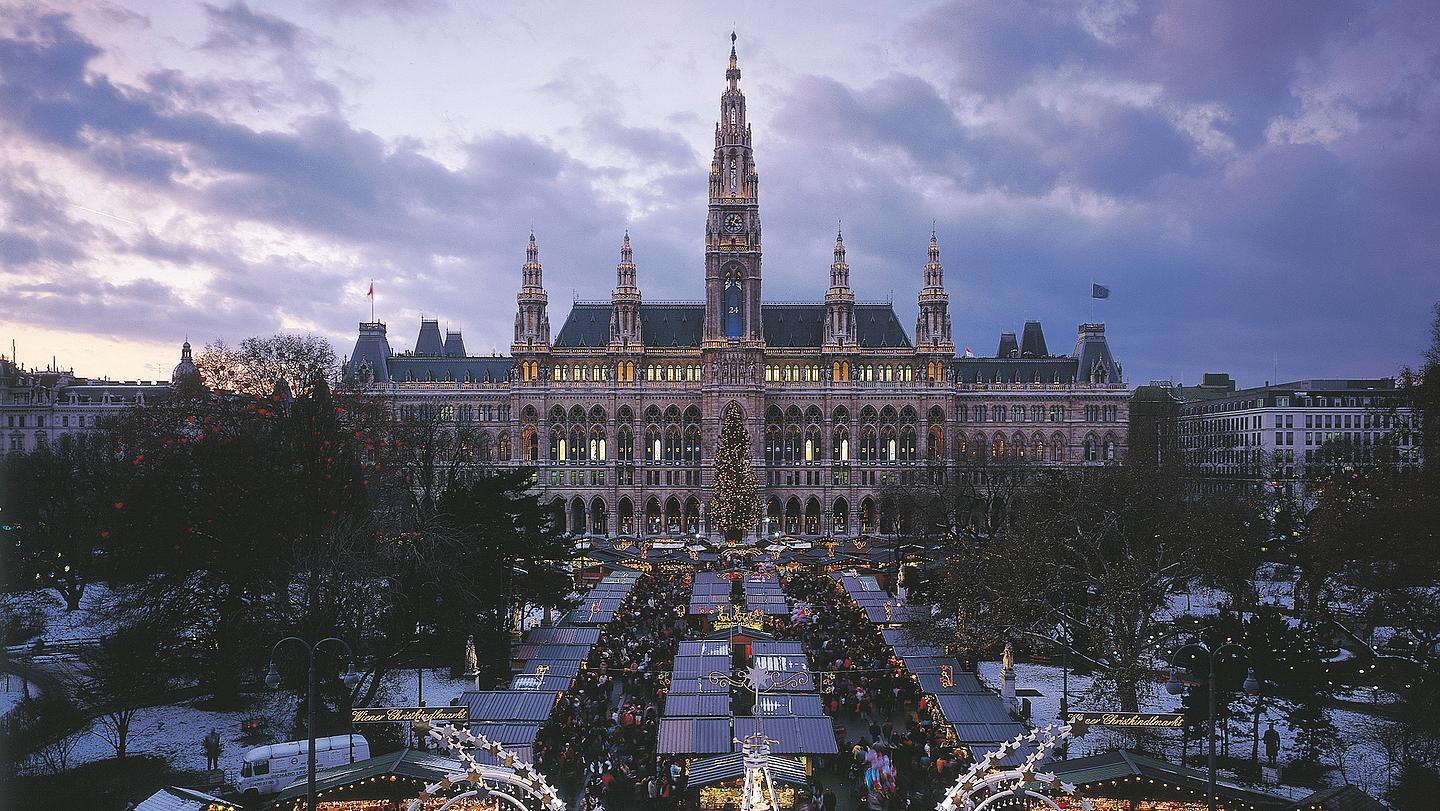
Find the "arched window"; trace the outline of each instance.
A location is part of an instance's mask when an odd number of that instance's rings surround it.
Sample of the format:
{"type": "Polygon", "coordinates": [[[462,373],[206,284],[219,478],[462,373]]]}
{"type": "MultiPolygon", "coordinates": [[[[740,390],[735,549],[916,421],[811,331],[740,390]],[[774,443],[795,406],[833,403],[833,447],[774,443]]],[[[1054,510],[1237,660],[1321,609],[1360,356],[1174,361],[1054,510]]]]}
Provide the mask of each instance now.
{"type": "Polygon", "coordinates": [[[586,512],[584,502],[578,497],[572,501],[569,531],[573,534],[584,534],[587,530],[586,512]]]}
{"type": "Polygon", "coordinates": [[[1030,457],[1034,462],[1041,462],[1045,460],[1045,449],[1043,436],[1039,433],[1032,434],[1031,442],[1030,457]]]}
{"type": "Polygon", "coordinates": [[[811,535],[816,535],[820,533],[820,523],[821,509],[819,500],[812,496],[806,503],[803,530],[804,534],[811,535]]]}
{"type": "Polygon", "coordinates": [[[832,432],[831,455],[832,462],[849,462],[849,433],[848,426],[840,424],[835,426],[832,432]]]}
{"type": "Polygon", "coordinates": [[[1065,440],[1062,434],[1058,433],[1052,434],[1050,445],[1050,458],[1052,462],[1063,462],[1065,458],[1065,440]]]}
{"type": "Polygon", "coordinates": [[[662,525],[663,517],[659,501],[657,497],[652,497],[646,502],[645,521],[645,530],[647,534],[659,534],[662,530],[662,525]]]}
{"type": "Polygon", "coordinates": [[[625,535],[631,535],[635,534],[634,522],[634,505],[628,497],[622,497],[619,503],[618,510],[618,529],[620,534],[625,535]]]}
{"type": "Polygon", "coordinates": [[[849,516],[848,503],[844,497],[838,497],[833,504],[832,517],[832,532],[841,535],[847,534],[849,530],[849,516]]]}
{"type": "Polygon", "coordinates": [[[1083,458],[1085,462],[1093,462],[1098,461],[1099,448],[1097,438],[1092,434],[1087,434],[1083,442],[1083,458]]]}
{"type": "Polygon", "coordinates": [[[801,507],[799,499],[793,496],[786,501],[786,508],[784,530],[786,534],[799,534],[801,526],[801,507]]]}
{"type": "Polygon", "coordinates": [[[605,503],[601,498],[595,497],[591,504],[590,515],[591,533],[598,535],[608,535],[608,519],[605,503]]]}
{"type": "Polygon", "coordinates": [[[767,532],[772,534],[780,531],[783,525],[783,517],[781,503],[777,497],[772,496],[767,500],[766,517],[767,532]]]}
{"type": "Polygon", "coordinates": [[[743,306],[742,269],[739,264],[731,264],[727,268],[723,278],[724,322],[726,338],[737,339],[742,336],[743,326],[743,306]]]}
{"type": "Polygon", "coordinates": [[[1104,454],[1104,461],[1114,461],[1116,458],[1116,440],[1112,434],[1107,433],[1104,438],[1103,450],[1104,454]]]}
{"type": "Polygon", "coordinates": [[[683,519],[684,531],[691,533],[697,533],[701,531],[700,524],[700,506],[698,500],[692,496],[686,500],[684,507],[683,519]]]}

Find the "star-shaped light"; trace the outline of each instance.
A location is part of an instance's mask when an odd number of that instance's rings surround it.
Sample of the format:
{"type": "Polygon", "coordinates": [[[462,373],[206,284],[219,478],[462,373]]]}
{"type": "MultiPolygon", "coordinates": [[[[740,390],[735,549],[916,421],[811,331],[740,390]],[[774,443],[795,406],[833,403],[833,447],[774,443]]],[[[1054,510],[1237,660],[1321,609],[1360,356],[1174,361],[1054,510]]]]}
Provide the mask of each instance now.
{"type": "Polygon", "coordinates": [[[746,685],[755,692],[760,692],[764,690],[769,686],[770,674],[768,670],[762,666],[754,663],[746,672],[744,680],[746,685]]]}
{"type": "Polygon", "coordinates": [[[1089,725],[1081,718],[1077,718],[1069,723],[1069,731],[1072,736],[1079,737],[1085,735],[1089,730],[1089,725]]]}

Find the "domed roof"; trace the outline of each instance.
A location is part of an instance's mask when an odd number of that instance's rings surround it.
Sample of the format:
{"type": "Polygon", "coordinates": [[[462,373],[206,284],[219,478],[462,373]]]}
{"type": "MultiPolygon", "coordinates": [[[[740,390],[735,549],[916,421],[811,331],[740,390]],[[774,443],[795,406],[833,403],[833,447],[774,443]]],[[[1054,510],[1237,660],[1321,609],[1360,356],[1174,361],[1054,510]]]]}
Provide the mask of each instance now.
{"type": "Polygon", "coordinates": [[[192,358],[191,346],[187,339],[182,346],[181,359],[172,372],[172,383],[177,383],[184,379],[197,379],[201,376],[192,358]]]}

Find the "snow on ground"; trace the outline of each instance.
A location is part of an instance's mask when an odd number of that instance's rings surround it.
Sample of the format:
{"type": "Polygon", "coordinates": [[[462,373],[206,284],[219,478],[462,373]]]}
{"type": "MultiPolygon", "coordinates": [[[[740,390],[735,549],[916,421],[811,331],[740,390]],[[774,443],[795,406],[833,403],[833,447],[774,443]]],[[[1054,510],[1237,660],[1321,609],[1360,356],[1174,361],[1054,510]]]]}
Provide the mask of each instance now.
{"type": "MultiPolygon", "coordinates": [[[[1341,748],[1331,759],[1342,764],[1343,775],[1337,772],[1330,775],[1332,785],[1350,781],[1374,796],[1381,796],[1395,776],[1393,762],[1382,741],[1394,722],[1373,715],[1346,709],[1333,709],[1328,712],[1341,737],[1341,748]]],[[[1049,723],[1058,717],[1062,685],[1062,668],[1045,664],[1016,663],[1017,690],[1032,689],[1040,692],[1041,696],[1031,696],[1032,723],[1038,726],[1049,723]]],[[[1098,729],[1086,735],[1072,749],[1071,755],[1076,756],[1127,745],[1129,735],[1098,729]]],[[[1295,743],[1297,730],[1290,726],[1286,712],[1279,706],[1265,706],[1262,712],[1260,727],[1263,732],[1267,723],[1274,722],[1282,737],[1282,764],[1295,743]]],[[[1089,677],[1071,673],[1069,679],[1069,703],[1072,708],[1095,711],[1112,708],[1099,705],[1086,694],[1094,681],[1089,677]]],[[[1180,699],[1165,692],[1162,685],[1156,684],[1151,696],[1141,698],[1140,709],[1147,712],[1180,712],[1180,699]]],[[[1231,732],[1231,752],[1249,755],[1251,723],[1241,724],[1237,722],[1231,732]]],[[[997,689],[1000,681],[998,661],[983,661],[978,666],[982,681],[997,689]]],[[[1384,702],[1394,697],[1382,691],[1360,690],[1350,693],[1349,699],[1384,702]]],[[[1310,790],[1283,786],[1261,787],[1260,789],[1288,795],[1298,798],[1310,790]]]]}
{"type": "Polygon", "coordinates": [[[7,714],[26,697],[34,698],[40,694],[40,688],[13,674],[4,674],[3,678],[0,678],[0,718],[7,714]]]}
{"type": "MultiPolygon", "coordinates": [[[[177,770],[203,770],[206,764],[200,740],[212,729],[218,729],[224,743],[220,764],[230,784],[237,778],[244,754],[252,748],[268,742],[286,740],[297,705],[296,695],[289,691],[278,691],[261,696],[257,709],[220,712],[195,707],[193,702],[142,709],[133,720],[126,752],[133,755],[143,754],[163,757],[177,770]],[[245,720],[260,716],[268,720],[270,740],[241,741],[240,730],[245,720]]],[[[449,669],[425,669],[423,675],[424,698],[428,706],[447,705],[471,684],[467,680],[450,678],[449,669]]],[[[418,701],[416,669],[391,671],[385,676],[383,692],[377,703],[384,706],[416,706],[418,701]]],[[[103,721],[97,720],[81,733],[70,760],[71,766],[114,757],[114,749],[105,739],[103,721]]],[[[365,728],[356,730],[363,735],[365,728]]]]}
{"type": "Polygon", "coordinates": [[[474,682],[463,677],[453,679],[448,668],[423,670],[423,676],[417,679],[417,669],[408,669],[393,670],[387,674],[383,682],[385,706],[418,706],[419,690],[422,689],[426,706],[437,706],[448,705],[466,689],[474,689],[474,682]]]}
{"type": "MultiPolygon", "coordinates": [[[[287,730],[297,705],[294,695],[288,692],[278,692],[261,697],[258,709],[237,711],[213,711],[200,708],[191,703],[140,709],[132,720],[127,749],[129,755],[152,755],[165,758],[174,769],[203,771],[206,763],[201,740],[212,729],[219,730],[223,743],[220,764],[230,783],[237,777],[245,752],[258,743],[241,742],[240,729],[244,721],[259,716],[267,718],[271,730],[287,730]]],[[[71,766],[115,757],[114,749],[104,736],[105,728],[100,718],[77,734],[77,742],[69,761],[71,766]]],[[[24,764],[21,771],[36,768],[36,764],[24,764]]]]}
{"type": "Polygon", "coordinates": [[[73,612],[67,612],[64,601],[52,590],[40,590],[27,594],[35,598],[33,602],[41,608],[45,617],[45,630],[43,636],[46,642],[62,642],[104,636],[114,629],[112,606],[114,599],[113,591],[104,583],[95,583],[87,586],[82,595],[79,608],[73,612]]]}

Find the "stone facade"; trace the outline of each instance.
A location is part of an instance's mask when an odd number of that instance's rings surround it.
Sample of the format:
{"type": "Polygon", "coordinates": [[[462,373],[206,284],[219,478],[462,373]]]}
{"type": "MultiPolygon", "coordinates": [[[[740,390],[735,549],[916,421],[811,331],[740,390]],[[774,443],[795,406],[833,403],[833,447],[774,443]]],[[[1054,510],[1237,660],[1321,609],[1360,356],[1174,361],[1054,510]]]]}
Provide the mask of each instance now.
{"type": "Polygon", "coordinates": [[[716,128],[706,223],[703,302],[644,302],[628,232],[623,240],[611,299],[576,302],[552,340],[539,249],[533,233],[527,247],[510,356],[468,357],[457,332],[442,341],[435,321],[423,321],[415,352],[393,353],[383,323],[363,322],[345,374],[390,400],[399,412],[428,415],[468,427],[479,464],[534,466],[545,498],[563,507],[571,532],[610,535],[709,533],[703,510],[713,481],[712,455],[724,406],[735,400],[746,413],[767,517],[757,532],[849,536],[881,529],[876,497],[882,486],[957,469],[978,454],[1057,465],[1117,463],[1125,453],[1128,393],[1101,324],[1081,324],[1070,355],[1050,355],[1039,322],[1026,322],[1021,339],[1005,332],[995,357],[956,356],[937,238],[932,234],[923,263],[915,341],[904,331],[890,303],[857,303],[850,289],[843,236],[838,233],[824,302],[763,304],[759,180],[733,46],[716,128]]]}
{"type": "Polygon", "coordinates": [[[180,364],[175,367],[171,381],[115,381],[87,378],[59,369],[26,369],[11,359],[0,357],[0,440],[0,455],[34,451],[67,435],[78,436],[93,435],[126,409],[154,402],[167,392],[174,381],[186,376],[198,375],[192,360],[190,343],[182,345],[180,364]]]}

